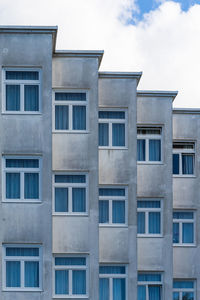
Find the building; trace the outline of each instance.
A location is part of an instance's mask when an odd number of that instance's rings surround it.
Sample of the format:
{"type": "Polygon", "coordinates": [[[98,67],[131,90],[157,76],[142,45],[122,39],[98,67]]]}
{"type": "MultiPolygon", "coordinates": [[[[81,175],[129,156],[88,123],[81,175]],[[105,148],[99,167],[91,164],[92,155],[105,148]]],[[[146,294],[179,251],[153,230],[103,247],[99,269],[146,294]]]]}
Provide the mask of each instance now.
{"type": "Polygon", "coordinates": [[[200,204],[198,204],[199,186],[199,165],[198,154],[200,150],[199,139],[200,110],[172,109],[172,103],[178,92],[160,91],[136,91],[142,73],[98,72],[104,51],[55,51],[57,27],[46,27],[0,26],[0,53],[1,77],[0,94],[1,104],[0,127],[1,178],[0,193],[2,197],[0,204],[0,257],[1,270],[0,275],[0,300],[48,300],[52,299],[129,300],[200,300],[200,241],[199,224],[200,204]]]}

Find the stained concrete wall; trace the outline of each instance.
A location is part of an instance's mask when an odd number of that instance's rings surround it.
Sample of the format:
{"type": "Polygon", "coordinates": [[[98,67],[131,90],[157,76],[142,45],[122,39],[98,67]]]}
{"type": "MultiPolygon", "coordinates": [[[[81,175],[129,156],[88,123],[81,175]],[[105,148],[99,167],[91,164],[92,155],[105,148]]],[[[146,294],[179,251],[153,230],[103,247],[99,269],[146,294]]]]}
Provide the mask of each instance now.
{"type": "Polygon", "coordinates": [[[99,231],[99,238],[100,250],[99,257],[100,263],[117,263],[126,264],[128,267],[128,289],[127,294],[129,299],[135,300],[137,296],[137,272],[136,231],[137,222],[136,221],[136,180],[137,176],[136,163],[136,119],[137,111],[136,92],[137,82],[136,78],[104,78],[100,75],[99,82],[99,108],[118,108],[127,109],[127,124],[128,144],[126,149],[99,149],[99,185],[126,185],[128,188],[128,226],[114,227],[104,226],[100,226],[99,231]]]}
{"type": "Polygon", "coordinates": [[[149,163],[138,162],[137,169],[137,192],[138,198],[157,198],[161,200],[163,204],[163,216],[162,221],[163,229],[163,233],[161,237],[138,237],[138,271],[158,271],[163,273],[163,299],[171,299],[172,295],[172,98],[169,96],[152,96],[138,95],[137,110],[137,122],[139,126],[158,126],[162,127],[162,162],[149,164],[149,163]]]}
{"type": "MultiPolygon", "coordinates": [[[[0,239],[1,243],[42,244],[43,248],[43,274],[42,279],[43,283],[41,292],[9,292],[0,291],[0,299],[5,300],[15,299],[18,300],[34,299],[47,300],[51,299],[51,292],[52,278],[51,274],[52,254],[52,241],[51,234],[52,230],[51,215],[51,183],[52,179],[51,172],[51,154],[52,156],[51,145],[52,141],[51,134],[51,103],[52,81],[51,75],[52,71],[52,34],[29,34],[23,33],[17,34],[16,32],[13,34],[0,34],[0,43],[1,47],[0,56],[0,64],[1,68],[0,77],[2,83],[2,73],[3,67],[38,67],[42,73],[42,114],[0,114],[0,131],[1,135],[0,148],[1,155],[7,154],[24,155],[39,155],[42,159],[42,201],[39,203],[10,203],[0,202],[0,239]]],[[[2,108],[2,85],[0,85],[0,105],[2,108]]],[[[0,274],[0,282],[2,282],[2,271],[0,274]]],[[[2,170],[2,158],[0,161],[0,167],[2,170]]],[[[0,184],[0,193],[2,196],[2,187],[0,184]]],[[[0,254],[0,265],[3,260],[0,254]]],[[[0,179],[2,183],[2,173],[0,173],[0,179]]]]}

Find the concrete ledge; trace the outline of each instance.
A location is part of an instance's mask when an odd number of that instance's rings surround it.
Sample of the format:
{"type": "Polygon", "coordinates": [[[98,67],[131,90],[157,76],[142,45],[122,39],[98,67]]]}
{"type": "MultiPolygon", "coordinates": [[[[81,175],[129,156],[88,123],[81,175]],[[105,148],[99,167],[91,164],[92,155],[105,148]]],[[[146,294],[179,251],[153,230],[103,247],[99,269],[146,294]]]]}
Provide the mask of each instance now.
{"type": "Polygon", "coordinates": [[[173,114],[200,114],[200,109],[198,108],[174,108],[173,110],[173,114]]]}
{"type": "Polygon", "coordinates": [[[174,100],[178,93],[178,91],[164,91],[148,90],[138,90],[137,92],[137,96],[140,97],[170,97],[174,99],[172,100],[174,100]]]}
{"type": "Polygon", "coordinates": [[[122,79],[137,79],[137,84],[138,84],[142,75],[142,72],[99,72],[99,78],[122,79]]]}

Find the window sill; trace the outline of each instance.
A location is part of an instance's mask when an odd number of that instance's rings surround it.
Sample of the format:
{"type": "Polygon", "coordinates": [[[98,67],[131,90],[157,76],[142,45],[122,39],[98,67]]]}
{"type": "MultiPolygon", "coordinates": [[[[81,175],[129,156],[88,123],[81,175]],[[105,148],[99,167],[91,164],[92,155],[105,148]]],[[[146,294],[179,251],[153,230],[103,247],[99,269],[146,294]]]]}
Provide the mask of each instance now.
{"type": "Polygon", "coordinates": [[[14,112],[10,111],[8,112],[3,112],[0,114],[5,115],[42,115],[42,112],[27,112],[13,111],[14,112]]]}
{"type": "Polygon", "coordinates": [[[164,163],[162,162],[157,162],[143,161],[137,161],[137,164],[140,165],[164,165],[164,163]]]}
{"type": "Polygon", "coordinates": [[[128,147],[103,147],[99,146],[99,148],[98,146],[99,150],[128,150],[128,147]]]}
{"type": "Polygon", "coordinates": [[[88,213],[57,213],[53,212],[52,215],[58,217],[70,217],[68,216],[73,217],[87,217],[89,216],[88,213]]]}
{"type": "Polygon", "coordinates": [[[39,289],[27,289],[23,288],[25,289],[21,288],[16,289],[18,288],[4,288],[3,287],[2,292],[43,292],[43,289],[37,288],[39,289]]]}
{"type": "Polygon", "coordinates": [[[67,130],[53,130],[52,133],[55,134],[88,134],[91,132],[87,130],[69,130],[71,131],[67,130]]]}
{"type": "Polygon", "coordinates": [[[53,299],[74,299],[78,300],[81,299],[88,299],[89,297],[90,296],[86,296],[84,295],[85,296],[78,295],[78,298],[77,295],[70,296],[68,295],[53,295],[53,299]]]}
{"type": "Polygon", "coordinates": [[[198,246],[195,244],[173,244],[173,247],[182,247],[186,248],[191,247],[191,248],[195,248],[198,246]]]}
{"type": "Polygon", "coordinates": [[[128,228],[128,225],[126,224],[120,224],[122,225],[118,224],[104,224],[106,225],[102,224],[99,224],[99,228],[128,228]]]}
{"type": "Polygon", "coordinates": [[[31,201],[27,200],[22,200],[18,199],[20,200],[2,200],[2,203],[12,203],[27,204],[40,204],[43,202],[40,200],[29,200],[31,201]]]}
{"type": "Polygon", "coordinates": [[[173,178],[195,178],[198,176],[194,175],[174,175],[173,173],[173,178]]]}
{"type": "Polygon", "coordinates": [[[152,235],[154,234],[137,234],[137,237],[140,238],[163,238],[164,236],[160,234],[161,235],[156,234],[152,235]]]}

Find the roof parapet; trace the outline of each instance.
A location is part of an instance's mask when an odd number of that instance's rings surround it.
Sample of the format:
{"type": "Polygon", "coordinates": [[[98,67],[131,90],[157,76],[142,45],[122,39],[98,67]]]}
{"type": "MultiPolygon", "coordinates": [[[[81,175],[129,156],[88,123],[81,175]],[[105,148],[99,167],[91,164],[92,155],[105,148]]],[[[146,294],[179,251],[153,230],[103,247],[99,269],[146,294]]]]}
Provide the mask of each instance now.
{"type": "Polygon", "coordinates": [[[173,110],[173,114],[200,114],[200,109],[198,108],[174,108],[173,110]]]}
{"type": "Polygon", "coordinates": [[[140,97],[144,97],[142,96],[147,97],[169,97],[173,98],[173,102],[178,93],[178,91],[164,91],[148,90],[138,90],[137,92],[137,96],[140,97]]]}
{"type": "Polygon", "coordinates": [[[137,86],[139,82],[142,75],[142,72],[99,72],[99,78],[104,78],[121,79],[136,79],[137,81],[137,86]]]}

